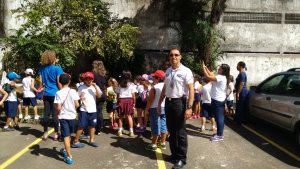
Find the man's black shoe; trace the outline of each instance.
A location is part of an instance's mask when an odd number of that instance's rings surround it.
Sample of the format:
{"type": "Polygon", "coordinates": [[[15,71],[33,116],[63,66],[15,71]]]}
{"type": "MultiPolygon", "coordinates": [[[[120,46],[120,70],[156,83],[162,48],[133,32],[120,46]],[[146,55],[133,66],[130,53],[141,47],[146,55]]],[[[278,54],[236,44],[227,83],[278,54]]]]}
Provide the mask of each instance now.
{"type": "Polygon", "coordinates": [[[176,162],[172,168],[173,169],[182,169],[184,167],[185,163],[182,161],[180,160],[176,162]]]}

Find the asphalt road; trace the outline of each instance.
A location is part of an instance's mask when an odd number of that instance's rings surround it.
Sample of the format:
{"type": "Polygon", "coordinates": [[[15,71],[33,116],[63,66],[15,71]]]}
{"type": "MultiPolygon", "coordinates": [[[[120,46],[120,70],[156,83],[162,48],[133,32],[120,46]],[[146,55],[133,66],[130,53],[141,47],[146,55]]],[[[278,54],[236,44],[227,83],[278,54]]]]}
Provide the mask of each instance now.
{"type": "MultiPolygon", "coordinates": [[[[42,134],[42,126],[36,125],[21,123],[21,131],[5,132],[0,132],[0,168],[5,165],[10,169],[28,169],[41,168],[45,169],[60,168],[74,168],[82,169],[86,168],[117,169],[144,169],[171,168],[173,164],[166,161],[161,161],[157,162],[157,156],[162,155],[163,158],[167,157],[170,153],[169,149],[161,151],[163,153],[146,151],[144,148],[150,141],[150,133],[149,131],[141,135],[137,135],[133,138],[129,138],[125,133],[122,138],[118,138],[115,131],[108,128],[104,128],[103,133],[96,136],[96,140],[100,145],[97,149],[88,145],[81,149],[72,149],[74,162],[71,166],[64,163],[58,150],[63,147],[63,143],[51,140],[43,141],[38,141],[42,134]],[[35,141],[38,143],[20,153],[20,151],[35,141]],[[17,158],[16,154],[21,156],[17,158]]],[[[293,140],[293,135],[273,126],[254,119],[251,123],[240,126],[234,124],[231,120],[227,118],[224,134],[225,137],[224,141],[211,143],[209,140],[213,133],[208,130],[200,133],[199,126],[199,120],[187,120],[187,126],[189,146],[188,151],[188,160],[185,169],[224,169],[273,169],[300,168],[300,149],[297,148],[293,140]],[[254,130],[286,150],[285,152],[279,149],[250,131],[249,128],[254,130]]],[[[207,122],[207,129],[211,125],[207,122]]],[[[87,140],[82,140],[85,144],[87,140]]]]}

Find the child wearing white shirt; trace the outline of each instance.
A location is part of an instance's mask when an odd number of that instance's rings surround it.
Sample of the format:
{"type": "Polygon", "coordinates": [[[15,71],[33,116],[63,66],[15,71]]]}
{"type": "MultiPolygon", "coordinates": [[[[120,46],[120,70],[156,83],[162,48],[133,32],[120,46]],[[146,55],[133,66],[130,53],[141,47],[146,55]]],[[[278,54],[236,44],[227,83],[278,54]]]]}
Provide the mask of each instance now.
{"type": "Polygon", "coordinates": [[[133,129],[133,119],[132,119],[134,112],[135,104],[134,106],[135,100],[135,93],[137,92],[136,87],[131,81],[131,72],[129,71],[123,71],[121,77],[120,84],[116,91],[118,95],[118,107],[119,125],[118,136],[121,137],[123,133],[123,121],[124,117],[126,117],[128,121],[129,129],[129,136],[132,137],[134,136],[133,129]]]}
{"type": "Polygon", "coordinates": [[[101,97],[102,93],[99,87],[94,83],[93,82],[94,76],[92,72],[87,72],[82,75],[82,76],[84,83],[83,85],[79,86],[78,90],[78,94],[80,98],[81,102],[79,112],[78,128],[74,142],[71,147],[74,148],[81,148],[85,145],[79,142],[79,138],[83,131],[83,127],[89,126],[90,133],[90,137],[89,144],[90,145],[94,147],[98,147],[98,145],[95,141],[94,139],[95,133],[95,127],[97,124],[97,116],[96,101],[96,97],[99,98],[101,97]]]}
{"type": "Polygon", "coordinates": [[[75,121],[77,113],[75,109],[79,107],[79,101],[78,103],[79,98],[78,93],[73,89],[69,88],[69,87],[71,76],[67,74],[63,73],[59,78],[59,81],[62,85],[62,89],[57,92],[54,99],[54,103],[56,107],[56,109],[58,113],[58,117],[61,128],[61,137],[63,138],[65,147],[64,149],[61,149],[61,153],[63,154],[64,160],[67,164],[71,164],[73,163],[73,159],[71,153],[70,145],[71,139],[71,134],[74,133],[75,129],[75,121]]]}

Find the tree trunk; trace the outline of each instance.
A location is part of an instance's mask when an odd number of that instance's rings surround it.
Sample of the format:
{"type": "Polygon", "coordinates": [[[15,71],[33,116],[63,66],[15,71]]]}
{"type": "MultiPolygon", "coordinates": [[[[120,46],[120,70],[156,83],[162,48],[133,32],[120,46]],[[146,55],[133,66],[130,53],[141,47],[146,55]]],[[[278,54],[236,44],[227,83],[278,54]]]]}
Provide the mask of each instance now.
{"type": "MultiPolygon", "coordinates": [[[[212,29],[215,29],[216,25],[219,23],[221,16],[225,10],[226,6],[226,1],[228,0],[213,0],[212,4],[211,15],[210,21],[210,25],[212,29]]],[[[212,56],[212,38],[209,38],[208,41],[207,45],[205,45],[204,54],[204,61],[207,66],[210,70],[212,70],[214,65],[213,64],[211,56],[212,56]]],[[[212,34],[213,32],[214,31],[209,32],[212,34]]],[[[212,37],[214,35],[212,35],[208,37],[212,37]]]]}

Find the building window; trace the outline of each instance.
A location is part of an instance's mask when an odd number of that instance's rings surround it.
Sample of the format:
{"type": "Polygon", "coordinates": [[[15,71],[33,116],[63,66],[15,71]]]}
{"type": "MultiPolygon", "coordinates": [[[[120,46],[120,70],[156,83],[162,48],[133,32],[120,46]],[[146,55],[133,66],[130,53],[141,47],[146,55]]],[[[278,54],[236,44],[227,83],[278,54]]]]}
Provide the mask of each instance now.
{"type": "Polygon", "coordinates": [[[298,13],[299,14],[293,13],[286,13],[285,16],[285,23],[288,24],[300,24],[300,14],[298,13]]]}
{"type": "Polygon", "coordinates": [[[253,13],[235,12],[225,12],[223,16],[223,21],[226,22],[230,22],[249,23],[259,23],[276,24],[281,24],[281,17],[282,17],[281,13],[253,13]]]}

